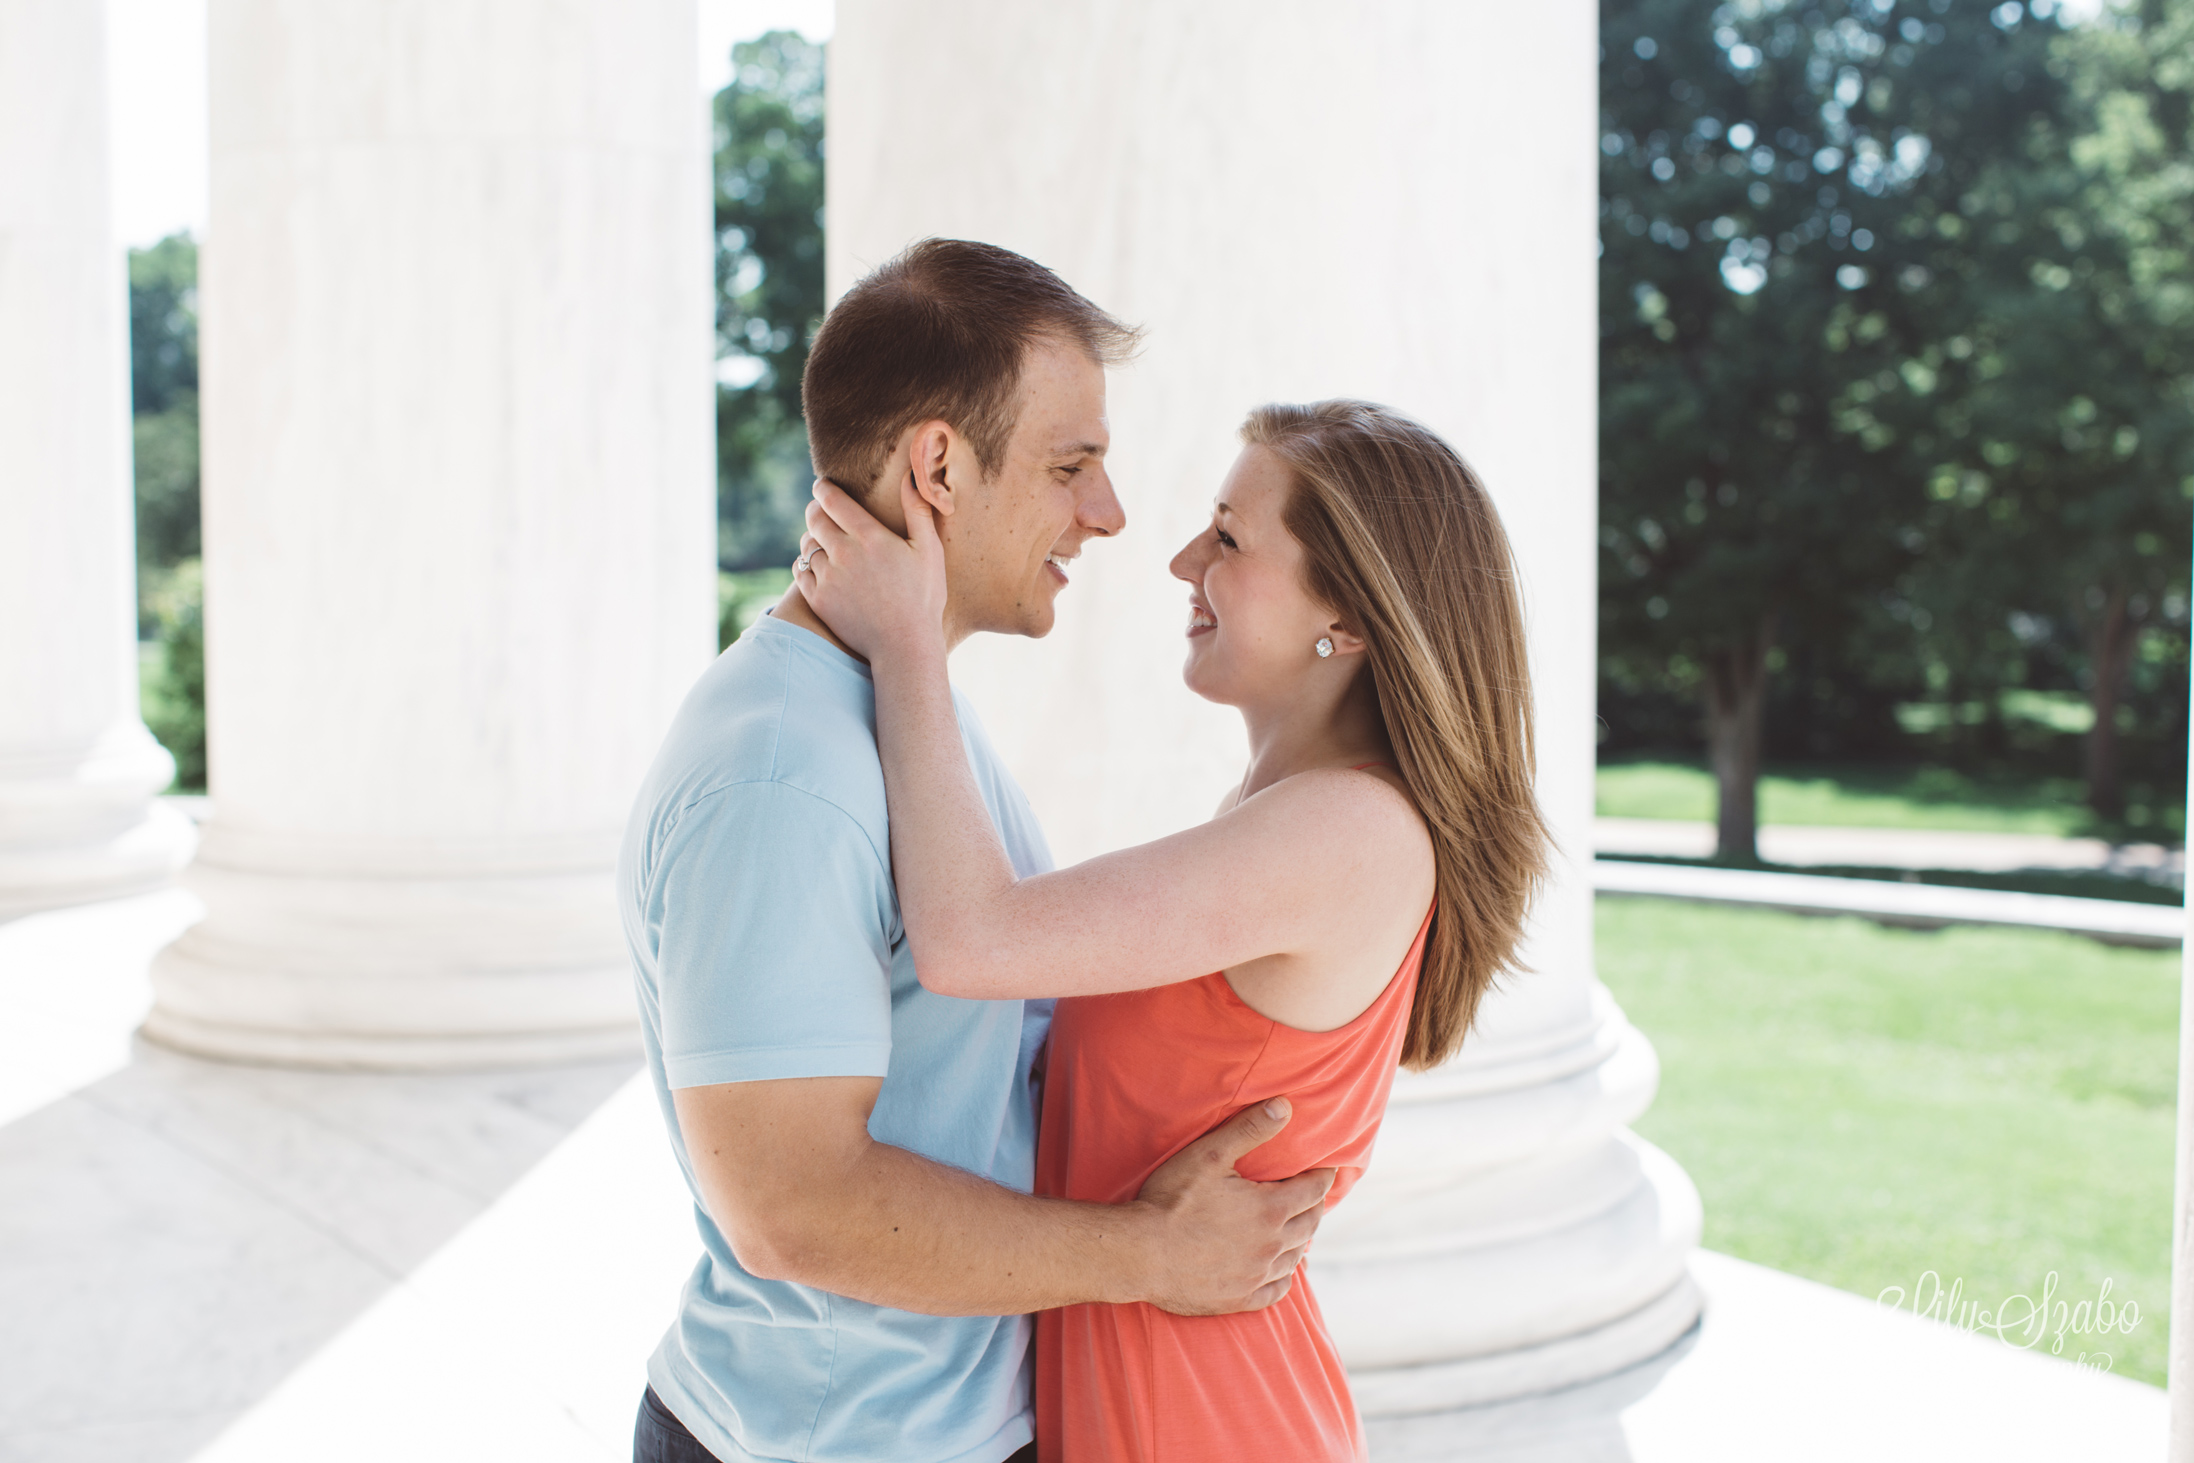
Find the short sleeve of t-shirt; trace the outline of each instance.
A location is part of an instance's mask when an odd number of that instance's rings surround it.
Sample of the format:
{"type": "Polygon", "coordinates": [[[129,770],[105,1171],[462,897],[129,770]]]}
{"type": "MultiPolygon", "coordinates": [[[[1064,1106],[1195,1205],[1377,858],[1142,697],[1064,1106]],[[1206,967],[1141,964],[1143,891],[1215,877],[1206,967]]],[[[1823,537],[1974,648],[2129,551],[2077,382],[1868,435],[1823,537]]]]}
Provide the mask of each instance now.
{"type": "Polygon", "coordinates": [[[656,867],[660,1036],[668,1087],[820,1076],[886,1076],[891,1057],[891,972],[895,906],[887,866],[862,827],[832,802],[781,783],[760,781],[719,789],[686,808],[664,843],[656,867]]]}

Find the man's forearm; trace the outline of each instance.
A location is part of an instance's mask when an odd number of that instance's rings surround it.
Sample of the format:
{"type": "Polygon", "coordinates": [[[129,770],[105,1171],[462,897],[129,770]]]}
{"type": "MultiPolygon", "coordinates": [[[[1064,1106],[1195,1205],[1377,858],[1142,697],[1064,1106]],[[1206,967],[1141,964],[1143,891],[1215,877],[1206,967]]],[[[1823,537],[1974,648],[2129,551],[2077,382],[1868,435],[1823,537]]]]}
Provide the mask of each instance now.
{"type": "Polygon", "coordinates": [[[871,1142],[860,1158],[825,1182],[813,1174],[799,1192],[776,1195],[767,1223],[741,1226],[749,1245],[733,1244],[748,1269],[890,1308],[939,1315],[1007,1315],[1082,1302],[1125,1302],[1144,1298],[1155,1218],[1144,1206],[1097,1204],[1029,1196],[891,1145],[871,1142]]]}
{"type": "Polygon", "coordinates": [[[1316,1224],[1332,1174],[1330,1168],[1272,1184],[1241,1178],[1235,1161],[1276,1134],[1290,1116],[1283,1098],[1246,1108],[1160,1165],[1132,1203],[1111,1205],[1032,1197],[873,1139],[866,1128],[881,1084],[877,1078],[809,1078],[676,1089],[672,1095],[703,1201],[744,1267],[760,1278],[788,1280],[896,1309],[942,1315],[1010,1315],[1075,1303],[1146,1301],[1185,1315],[1256,1309],[1283,1294],[1316,1224]]]}

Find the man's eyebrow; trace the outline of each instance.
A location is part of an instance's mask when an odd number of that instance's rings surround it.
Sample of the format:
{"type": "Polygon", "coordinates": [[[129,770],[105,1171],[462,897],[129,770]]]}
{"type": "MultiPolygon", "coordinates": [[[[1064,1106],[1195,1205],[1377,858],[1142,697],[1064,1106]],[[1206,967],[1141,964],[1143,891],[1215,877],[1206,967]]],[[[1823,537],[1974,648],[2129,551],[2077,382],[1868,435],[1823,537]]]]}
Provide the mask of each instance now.
{"type": "Polygon", "coordinates": [[[1051,455],[1056,457],[1089,456],[1103,457],[1108,450],[1106,444],[1087,442],[1077,442],[1056,447],[1051,455]]]}

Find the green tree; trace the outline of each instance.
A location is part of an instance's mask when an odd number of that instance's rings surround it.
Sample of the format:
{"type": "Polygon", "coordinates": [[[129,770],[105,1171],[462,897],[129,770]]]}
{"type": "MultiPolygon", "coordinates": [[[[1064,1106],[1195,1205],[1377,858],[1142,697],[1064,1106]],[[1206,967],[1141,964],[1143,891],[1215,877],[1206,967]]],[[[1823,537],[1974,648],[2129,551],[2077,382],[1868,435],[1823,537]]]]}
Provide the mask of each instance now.
{"type": "Polygon", "coordinates": [[[200,502],[198,330],[196,311],[197,246],[188,235],[178,233],[146,249],[131,249],[128,260],[130,353],[140,636],[158,642],[140,690],[146,724],[176,758],[178,788],[202,791],[206,776],[200,502]]]}
{"type": "Polygon", "coordinates": [[[1933,287],[1957,246],[1937,225],[2036,115],[2050,115],[2063,89],[2046,65],[2051,23],[2008,25],[1982,0],[1607,0],[1602,9],[1602,640],[1612,680],[1667,685],[1701,700],[1719,796],[1718,852],[1727,859],[1755,858],[1757,784],[1768,676],[1788,644],[1839,647],[1870,625],[1882,594],[1928,553],[1924,460],[1938,421],[1943,295],[1933,287]]]}
{"type": "MultiPolygon", "coordinates": [[[[2001,741],[2001,690],[2050,682],[2084,688],[2091,712],[2083,755],[2088,801],[2106,830],[2127,814],[2123,752],[2129,723],[2152,753],[2176,737],[2162,776],[2183,777],[2187,568],[2194,469],[2194,310],[2188,310],[2189,153],[2185,119],[2189,0],[2170,0],[2052,35],[2047,67],[2061,82],[2052,111],[2028,117],[1997,159],[1936,221],[1937,232],[1954,242],[1931,292],[1941,320],[1940,339],[1918,363],[1937,380],[1935,430],[1916,437],[1929,496],[1930,565],[1903,585],[1942,701],[1978,710],[1992,741],[2001,741]]],[[[2008,28],[2034,23],[2018,6],[1998,6],[1994,22],[2008,28]]]]}
{"type": "Polygon", "coordinates": [[[142,710],[146,725],[176,760],[175,787],[185,791],[204,791],[206,784],[205,686],[203,618],[203,581],[200,560],[185,560],[158,581],[144,609],[157,628],[158,654],[142,681],[142,710]]]}
{"type": "Polygon", "coordinates": [[[187,234],[175,234],[146,249],[131,249],[128,260],[133,434],[140,599],[150,598],[151,579],[200,552],[198,393],[198,339],[196,309],[197,247],[187,234]]]}
{"type": "Polygon", "coordinates": [[[2113,821],[2125,810],[2121,709],[2143,635],[2165,630],[2175,649],[2184,636],[2194,492],[2194,55],[2194,0],[2138,0],[2067,36],[2061,48],[2080,113],[2080,130],[2059,157],[2041,158],[1968,201],[2001,234],[2007,216],[2034,219],[2033,243],[1996,263],[2007,307],[1995,319],[2007,348],[1970,481],[1993,471],[2017,506],[2005,519],[2020,531],[2006,560],[2020,569],[2014,606],[2037,615],[2068,616],[2079,629],[2093,718],[2084,757],[2089,800],[2098,816],[2113,821]]]}
{"type": "Polygon", "coordinates": [[[792,32],[776,31],[733,47],[734,75],[714,103],[719,358],[719,559],[724,570],[745,570],[783,565],[796,554],[811,475],[800,411],[800,384],[810,340],[823,315],[824,49],[792,32]]]}

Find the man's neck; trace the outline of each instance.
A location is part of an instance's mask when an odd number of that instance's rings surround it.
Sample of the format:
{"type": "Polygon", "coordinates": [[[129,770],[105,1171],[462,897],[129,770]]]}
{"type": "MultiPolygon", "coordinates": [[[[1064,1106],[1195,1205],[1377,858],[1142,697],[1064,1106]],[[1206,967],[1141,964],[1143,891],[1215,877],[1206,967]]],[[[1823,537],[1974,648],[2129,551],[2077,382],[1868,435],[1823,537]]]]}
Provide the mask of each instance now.
{"type": "MultiPolygon", "coordinates": [[[[769,612],[773,617],[818,635],[846,654],[867,665],[867,659],[841,640],[813,609],[798,586],[790,587],[769,612]]],[[[946,614],[946,640],[948,652],[957,648],[966,636],[955,629],[949,605],[946,614]]]]}
{"type": "Polygon", "coordinates": [[[798,587],[793,585],[768,612],[775,618],[820,636],[842,652],[866,664],[866,659],[843,642],[813,610],[798,587]]]}

